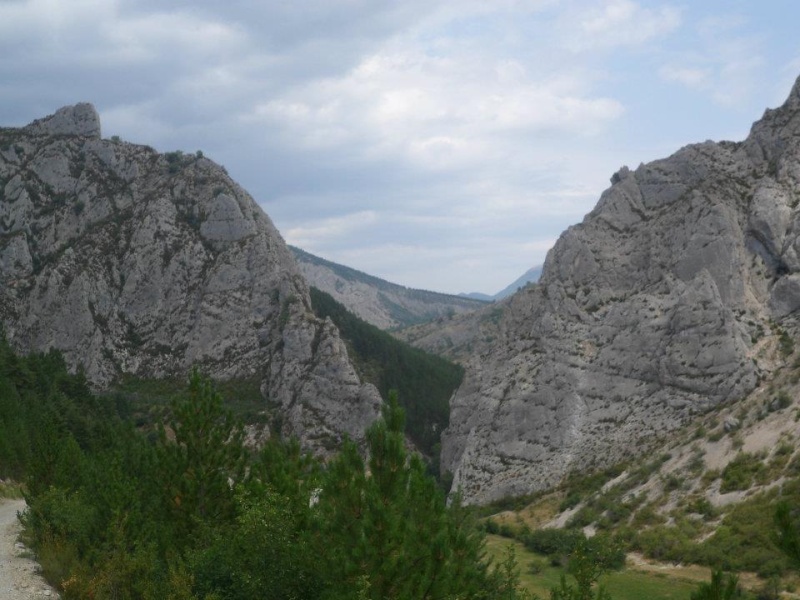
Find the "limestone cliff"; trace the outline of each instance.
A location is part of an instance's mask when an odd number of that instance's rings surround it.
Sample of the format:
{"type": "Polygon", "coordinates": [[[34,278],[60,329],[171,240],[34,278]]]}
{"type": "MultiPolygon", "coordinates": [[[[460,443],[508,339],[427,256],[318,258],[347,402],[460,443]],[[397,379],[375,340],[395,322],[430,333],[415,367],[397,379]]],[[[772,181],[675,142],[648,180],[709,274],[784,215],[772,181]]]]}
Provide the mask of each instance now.
{"type": "Polygon", "coordinates": [[[548,255],[540,282],[475,315],[457,319],[434,332],[422,330],[410,336],[418,345],[462,357],[468,373],[451,404],[450,426],[443,434],[441,466],[454,474],[454,486],[462,488],[467,502],[480,502],[526,493],[556,484],[568,471],[607,464],[642,453],[648,439],[663,436],[704,411],[744,396],[756,386],[762,370],[770,368],[758,353],[763,336],[795,330],[800,293],[800,79],[785,104],[776,110],[768,110],[743,143],[709,142],[687,146],[668,158],[617,172],[595,208],[581,223],[566,230],[548,255]]]}
{"type": "Polygon", "coordinates": [[[360,383],[335,327],[312,316],[307,285],[277,230],[251,197],[228,177],[223,168],[204,157],[176,152],[162,155],[148,147],[101,138],[98,114],[90,104],[77,104],[22,128],[0,129],[0,318],[11,343],[20,351],[61,350],[72,367],[82,366],[90,380],[101,387],[126,372],[146,377],[182,376],[195,364],[216,378],[258,378],[265,401],[281,408],[285,432],[299,435],[310,449],[331,449],[345,433],[357,439],[379,412],[380,399],[374,387],[360,383]]]}

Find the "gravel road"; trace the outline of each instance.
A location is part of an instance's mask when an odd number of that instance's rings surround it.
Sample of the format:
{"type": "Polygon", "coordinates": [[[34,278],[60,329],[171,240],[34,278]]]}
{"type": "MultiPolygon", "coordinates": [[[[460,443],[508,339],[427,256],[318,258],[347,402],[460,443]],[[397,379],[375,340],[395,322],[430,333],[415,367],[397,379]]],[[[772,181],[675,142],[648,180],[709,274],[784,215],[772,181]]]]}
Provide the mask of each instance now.
{"type": "Polygon", "coordinates": [[[37,574],[38,566],[31,558],[27,558],[28,552],[17,540],[20,528],[16,512],[24,510],[25,504],[23,500],[10,500],[0,499],[0,600],[26,600],[46,598],[59,598],[57,592],[47,585],[41,576],[37,574]]]}

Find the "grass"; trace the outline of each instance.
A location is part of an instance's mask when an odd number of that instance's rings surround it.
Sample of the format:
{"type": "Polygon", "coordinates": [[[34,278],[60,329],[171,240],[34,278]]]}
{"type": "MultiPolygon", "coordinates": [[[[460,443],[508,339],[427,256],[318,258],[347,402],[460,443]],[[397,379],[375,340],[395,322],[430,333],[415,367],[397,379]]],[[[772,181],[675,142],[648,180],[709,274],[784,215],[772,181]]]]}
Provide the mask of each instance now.
{"type": "MultiPolygon", "coordinates": [[[[697,587],[696,580],[707,580],[709,576],[706,569],[702,569],[698,572],[687,573],[685,577],[672,575],[668,572],[652,573],[631,568],[627,568],[621,571],[606,574],[600,580],[609,592],[614,600],[640,600],[644,598],[651,600],[688,600],[692,591],[697,587]]],[[[494,535],[487,535],[487,552],[497,565],[504,558],[507,547],[513,544],[520,572],[520,582],[523,588],[537,595],[543,600],[550,598],[550,589],[558,585],[564,569],[559,567],[546,566],[537,574],[531,573],[529,567],[531,563],[546,564],[546,558],[530,552],[519,542],[494,535]]]]}
{"type": "Polygon", "coordinates": [[[23,498],[23,490],[21,484],[13,482],[0,482],[0,498],[19,499],[23,498]]]}
{"type": "Polygon", "coordinates": [[[560,504],[563,500],[564,492],[558,491],[541,496],[526,506],[516,511],[508,510],[492,515],[492,519],[500,525],[508,525],[516,527],[523,524],[528,526],[531,529],[537,529],[557,516],[559,512],[558,509],[560,504]]]}

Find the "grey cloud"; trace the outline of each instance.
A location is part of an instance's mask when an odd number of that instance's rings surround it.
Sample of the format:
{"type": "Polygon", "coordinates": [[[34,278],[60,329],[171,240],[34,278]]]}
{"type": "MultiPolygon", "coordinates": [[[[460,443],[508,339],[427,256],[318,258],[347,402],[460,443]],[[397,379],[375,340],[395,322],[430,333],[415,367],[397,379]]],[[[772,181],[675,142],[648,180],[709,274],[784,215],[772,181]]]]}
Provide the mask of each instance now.
{"type": "MultiPolygon", "coordinates": [[[[601,52],[564,52],[586,13],[598,3],[585,0],[558,1],[406,0],[395,2],[311,0],[271,2],[192,0],[73,0],[64,16],[43,15],[38,0],[0,3],[0,125],[21,125],[70,103],[89,100],[100,110],[104,133],[164,150],[201,151],[221,163],[262,204],[286,237],[303,236],[310,250],[332,259],[353,259],[356,268],[375,267],[377,275],[405,277],[405,283],[450,291],[497,291],[545,256],[546,246],[561,230],[590,210],[614,170],[627,161],[649,159],[654,138],[669,150],[693,140],[694,126],[682,109],[698,104],[697,96],[680,96],[658,78],[658,68],[680,55],[662,47],[674,37],[676,22],[658,23],[659,8],[628,0],[606,3],[628,10],[606,19],[648,26],[626,34],[624,49],[610,41],[600,13],[595,41],[601,52]],[[651,94],[654,80],[664,87],[651,94]]],[[[714,113],[704,112],[706,122],[729,117],[714,106],[714,113]]]]}

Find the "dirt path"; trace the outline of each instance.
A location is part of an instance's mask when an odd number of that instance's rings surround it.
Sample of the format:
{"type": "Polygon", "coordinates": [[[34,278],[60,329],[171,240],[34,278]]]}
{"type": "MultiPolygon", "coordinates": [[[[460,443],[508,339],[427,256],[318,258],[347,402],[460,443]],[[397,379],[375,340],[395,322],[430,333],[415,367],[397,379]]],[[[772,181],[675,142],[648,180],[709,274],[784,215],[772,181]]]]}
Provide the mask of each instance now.
{"type": "Polygon", "coordinates": [[[8,500],[0,499],[0,600],[25,600],[45,598],[59,598],[58,594],[37,574],[38,566],[28,555],[28,551],[17,540],[20,528],[16,512],[24,510],[25,504],[23,500],[8,500]]]}

